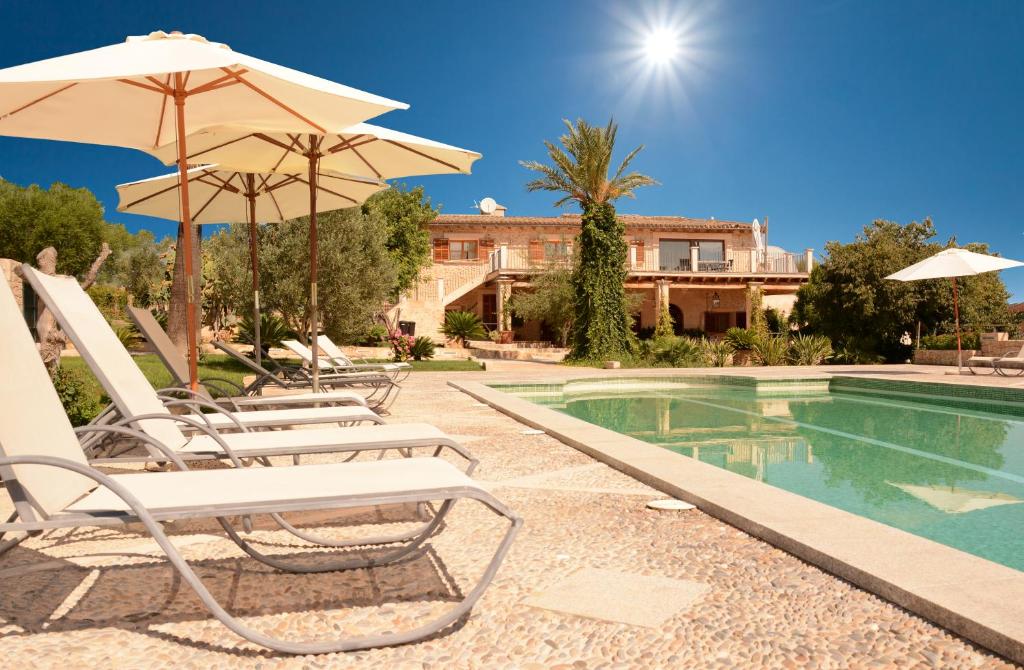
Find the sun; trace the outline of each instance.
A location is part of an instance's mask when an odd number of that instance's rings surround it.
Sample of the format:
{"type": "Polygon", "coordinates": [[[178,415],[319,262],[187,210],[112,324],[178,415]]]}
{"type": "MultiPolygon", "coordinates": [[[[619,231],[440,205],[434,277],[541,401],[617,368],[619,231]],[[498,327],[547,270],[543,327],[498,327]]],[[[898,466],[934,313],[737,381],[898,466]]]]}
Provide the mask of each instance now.
{"type": "Polygon", "coordinates": [[[678,34],[668,27],[658,27],[650,30],[643,38],[643,46],[644,58],[652,64],[664,66],[673,63],[680,51],[680,40],[678,34]]]}

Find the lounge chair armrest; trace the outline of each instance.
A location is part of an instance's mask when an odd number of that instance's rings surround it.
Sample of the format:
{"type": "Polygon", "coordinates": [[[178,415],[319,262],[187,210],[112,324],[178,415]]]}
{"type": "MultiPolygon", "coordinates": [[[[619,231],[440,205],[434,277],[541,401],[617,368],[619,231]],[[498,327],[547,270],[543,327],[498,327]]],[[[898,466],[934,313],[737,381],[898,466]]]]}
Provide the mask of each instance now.
{"type": "MultiPolygon", "coordinates": [[[[244,387],[240,384],[234,381],[228,379],[217,377],[202,377],[199,381],[204,384],[216,387],[222,385],[230,388],[239,395],[244,395],[244,387]]],[[[223,390],[219,388],[216,390],[220,391],[223,390]]]]}
{"type": "MultiPolygon", "coordinates": [[[[175,386],[176,387],[165,387],[156,391],[157,395],[162,399],[169,398],[174,394],[180,394],[192,399],[209,402],[210,398],[198,392],[187,388],[175,386]]],[[[235,401],[229,397],[225,397],[216,399],[229,404],[231,411],[242,411],[235,401]]],[[[214,404],[219,404],[216,400],[214,404]]],[[[176,398],[177,401],[182,398],[176,398]]]]}
{"type": "MultiPolygon", "coordinates": [[[[161,527],[138,498],[110,476],[91,466],[62,458],[49,456],[13,456],[11,457],[0,457],[0,467],[27,465],[54,467],[71,471],[88,478],[109,490],[124,501],[132,511],[133,515],[144,525],[175,565],[184,563],[164,534],[161,527]]],[[[11,530],[22,530],[31,531],[39,529],[40,522],[23,521],[6,524],[0,522],[0,532],[11,530]]]]}
{"type": "Polygon", "coordinates": [[[248,428],[242,424],[234,414],[225,408],[209,400],[192,398],[188,399],[168,399],[163,396],[160,397],[164,402],[165,407],[172,407],[179,406],[191,408],[194,414],[199,416],[210,425],[208,420],[201,411],[198,411],[199,408],[206,408],[226,416],[234,423],[237,428],[243,432],[251,432],[248,428]]]}
{"type": "Polygon", "coordinates": [[[132,437],[158,450],[180,470],[188,470],[187,465],[174,451],[161,442],[141,431],[127,426],[111,425],[87,425],[74,428],[74,432],[78,435],[89,433],[110,433],[132,437]]]}
{"type": "Polygon", "coordinates": [[[223,438],[208,425],[186,416],[180,415],[157,413],[126,417],[115,425],[127,425],[134,422],[156,420],[168,420],[188,425],[207,435],[216,442],[224,451],[235,467],[243,467],[242,462],[223,438]]]}

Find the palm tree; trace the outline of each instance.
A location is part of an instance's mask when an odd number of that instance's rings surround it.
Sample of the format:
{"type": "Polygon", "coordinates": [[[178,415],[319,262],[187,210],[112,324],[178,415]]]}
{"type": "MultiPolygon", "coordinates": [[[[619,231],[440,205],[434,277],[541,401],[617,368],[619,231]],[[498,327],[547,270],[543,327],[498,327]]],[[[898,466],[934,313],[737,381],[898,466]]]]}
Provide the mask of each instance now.
{"type": "Polygon", "coordinates": [[[629,153],[612,176],[608,176],[618,127],[612,120],[603,129],[578,118],[575,124],[564,120],[568,132],[559,139],[561,146],[549,141],[545,143],[552,166],[533,161],[521,161],[523,167],[541,173],[540,177],[526,184],[529,191],[550,191],[564,194],[555,204],[557,208],[574,201],[582,208],[581,232],[577,240],[573,278],[576,318],[573,329],[571,358],[577,360],[602,360],[617,357],[631,349],[632,336],[625,292],[628,251],[623,225],[617,217],[613,201],[623,197],[635,198],[635,189],[659,183],[650,177],[636,172],[626,172],[631,162],[642,149],[642,145],[629,153]]]}

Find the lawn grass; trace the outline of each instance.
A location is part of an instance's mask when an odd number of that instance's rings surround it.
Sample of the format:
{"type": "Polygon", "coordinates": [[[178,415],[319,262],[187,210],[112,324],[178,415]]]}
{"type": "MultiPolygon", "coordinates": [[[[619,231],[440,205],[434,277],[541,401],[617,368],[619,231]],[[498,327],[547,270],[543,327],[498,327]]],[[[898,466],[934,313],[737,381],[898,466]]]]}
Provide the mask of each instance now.
{"type": "MultiPolygon", "coordinates": [[[[478,362],[466,359],[451,359],[447,360],[424,360],[418,361],[412,360],[408,362],[412,365],[413,370],[431,372],[454,371],[480,371],[484,369],[482,365],[478,362]]],[[[387,363],[392,361],[385,359],[368,359],[368,362],[372,362],[387,363]]]]}
{"type": "MultiPolygon", "coordinates": [[[[242,385],[242,378],[251,373],[247,368],[226,355],[216,354],[206,354],[200,358],[199,373],[200,378],[214,377],[231,381],[242,385]]],[[[173,385],[172,377],[155,354],[141,354],[132,358],[155,389],[165,388],[173,385]]],[[[62,357],[62,366],[79,374],[86,383],[88,393],[98,402],[105,405],[109,400],[100,384],[82,358],[75,356],[62,357]]],[[[439,372],[444,371],[479,371],[484,368],[476,361],[460,360],[436,360],[410,361],[414,370],[439,372]]],[[[286,364],[298,364],[298,359],[281,361],[286,364]]]]}

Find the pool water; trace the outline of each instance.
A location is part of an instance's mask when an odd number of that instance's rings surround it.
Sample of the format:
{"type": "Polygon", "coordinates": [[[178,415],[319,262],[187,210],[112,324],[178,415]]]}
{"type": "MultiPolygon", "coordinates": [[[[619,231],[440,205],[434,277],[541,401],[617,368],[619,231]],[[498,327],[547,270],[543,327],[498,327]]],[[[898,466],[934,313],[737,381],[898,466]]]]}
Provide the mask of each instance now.
{"type": "Polygon", "coordinates": [[[768,393],[755,387],[702,385],[686,388],[621,389],[614,386],[569,394],[552,387],[502,389],[578,418],[725,469],[1020,570],[1024,570],[1024,411],[993,403],[987,412],[978,400],[905,399],[909,394],[825,390],[777,388],[768,393]]]}

